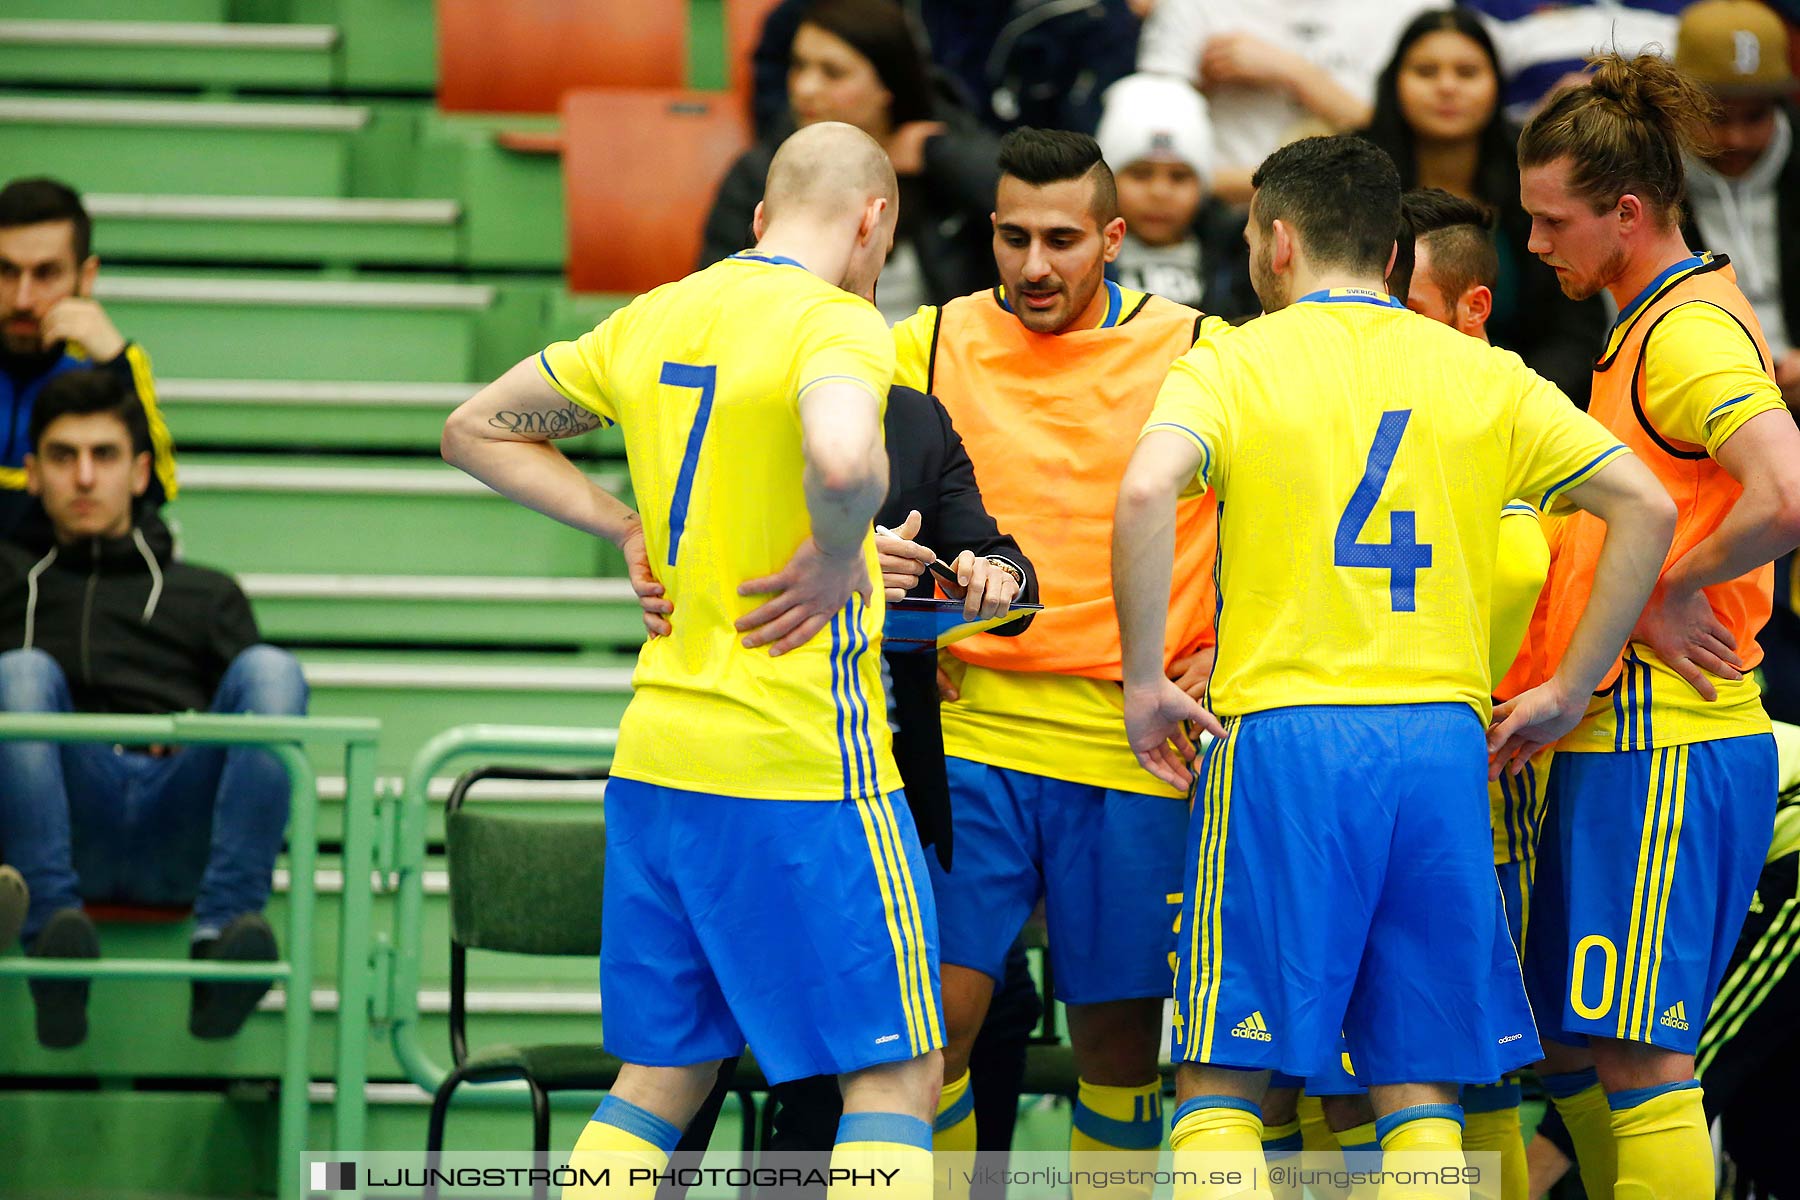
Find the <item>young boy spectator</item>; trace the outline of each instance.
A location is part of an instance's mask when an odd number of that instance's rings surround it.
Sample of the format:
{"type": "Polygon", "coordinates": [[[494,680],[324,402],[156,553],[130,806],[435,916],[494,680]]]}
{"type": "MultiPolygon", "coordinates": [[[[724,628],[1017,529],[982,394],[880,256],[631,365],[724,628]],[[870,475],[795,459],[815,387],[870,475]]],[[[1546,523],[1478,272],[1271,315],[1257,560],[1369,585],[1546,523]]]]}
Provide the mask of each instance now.
{"type": "MultiPolygon", "coordinates": [[[[171,559],[167,540],[133,521],[133,502],[151,487],[150,435],[142,406],[115,371],[88,369],[58,372],[35,398],[24,462],[29,493],[42,501],[52,534],[40,545],[0,544],[0,656],[0,711],[156,714],[208,709],[219,714],[304,715],[308,692],[298,663],[284,651],[262,644],[245,594],[227,575],[171,559]]],[[[262,962],[277,957],[274,934],[262,915],[287,819],[289,782],[278,760],[259,749],[5,742],[0,743],[0,843],[31,889],[23,936],[29,955],[48,958],[97,958],[98,938],[82,899],[195,907],[192,957],[262,962]]],[[[53,1049],[78,1045],[86,1036],[86,980],[31,980],[40,1043],[53,1049]]],[[[268,987],[268,982],[195,983],[189,1028],[197,1037],[218,1038],[235,1034],[268,987]]]]}
{"type": "Polygon", "coordinates": [[[1189,83],[1168,77],[1139,74],[1122,79],[1108,90],[1097,140],[1115,176],[1120,211],[1127,225],[1120,252],[1106,274],[1123,288],[1150,293],[1232,319],[1257,315],[1261,308],[1250,285],[1241,217],[1207,194],[1214,152],[1205,101],[1189,83]]]}

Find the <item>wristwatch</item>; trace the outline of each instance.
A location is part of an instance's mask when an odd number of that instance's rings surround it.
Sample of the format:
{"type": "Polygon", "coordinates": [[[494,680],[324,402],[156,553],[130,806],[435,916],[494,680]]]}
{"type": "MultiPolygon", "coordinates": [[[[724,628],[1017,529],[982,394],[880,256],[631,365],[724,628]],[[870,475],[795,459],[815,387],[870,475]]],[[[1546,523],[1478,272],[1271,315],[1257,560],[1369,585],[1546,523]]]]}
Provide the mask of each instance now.
{"type": "Polygon", "coordinates": [[[986,556],[986,561],[1003,570],[1012,577],[1018,587],[1022,591],[1025,585],[1025,579],[1022,569],[1015,564],[1001,556],[995,555],[986,556]]]}

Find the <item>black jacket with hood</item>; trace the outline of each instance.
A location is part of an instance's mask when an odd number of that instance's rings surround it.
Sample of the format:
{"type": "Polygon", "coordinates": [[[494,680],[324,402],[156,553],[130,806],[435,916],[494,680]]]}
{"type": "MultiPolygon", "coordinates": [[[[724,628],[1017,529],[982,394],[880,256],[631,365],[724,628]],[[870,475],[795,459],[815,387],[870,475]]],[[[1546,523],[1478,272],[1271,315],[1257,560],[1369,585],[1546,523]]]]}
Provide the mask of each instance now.
{"type": "Polygon", "coordinates": [[[220,572],[174,560],[166,531],[134,527],[130,534],[116,539],[92,538],[68,544],[0,542],[0,649],[36,648],[47,652],[62,667],[77,711],[128,714],[158,714],[207,709],[232,658],[261,639],[248,601],[234,579],[220,572]]]}

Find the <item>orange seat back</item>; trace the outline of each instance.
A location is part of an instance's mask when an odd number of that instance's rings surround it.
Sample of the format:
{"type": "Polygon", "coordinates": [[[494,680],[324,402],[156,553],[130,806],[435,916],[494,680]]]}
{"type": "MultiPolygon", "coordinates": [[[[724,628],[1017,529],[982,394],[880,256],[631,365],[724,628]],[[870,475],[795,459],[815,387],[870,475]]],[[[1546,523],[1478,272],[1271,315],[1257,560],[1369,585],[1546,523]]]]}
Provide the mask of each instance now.
{"type": "Polygon", "coordinates": [[[556,112],[563,92],[580,87],[680,87],[686,78],[688,5],[680,0],[436,0],[439,55],[439,106],[446,111],[487,112],[556,112]]]}
{"type": "Polygon", "coordinates": [[[641,292],[692,272],[701,246],[702,226],[723,175],[749,142],[748,121],[740,103],[726,94],[657,90],[594,89],[569,92],[563,101],[565,206],[569,242],[568,281],[576,292],[641,292]]]}

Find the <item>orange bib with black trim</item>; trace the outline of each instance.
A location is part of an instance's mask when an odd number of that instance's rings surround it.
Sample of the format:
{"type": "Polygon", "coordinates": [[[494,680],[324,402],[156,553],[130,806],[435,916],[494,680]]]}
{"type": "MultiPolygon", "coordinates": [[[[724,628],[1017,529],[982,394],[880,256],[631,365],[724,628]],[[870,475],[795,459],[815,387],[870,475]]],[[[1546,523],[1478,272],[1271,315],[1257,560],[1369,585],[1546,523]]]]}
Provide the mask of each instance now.
{"type": "MultiPolygon", "coordinates": [[[[928,388],[945,404],[974,464],[987,509],[1033,560],[1045,609],[1019,637],[977,636],[951,646],[951,653],[972,664],[1008,671],[1046,672],[1116,681],[1121,679],[1121,650],[1109,568],[1114,510],[1123,475],[1168,369],[1195,342],[1203,316],[1193,309],[1150,295],[1101,327],[1046,335],[1025,329],[996,289],[953,300],[939,314],[932,347],[928,388]]],[[[1177,545],[1165,654],[1168,663],[1213,643],[1216,501],[1210,493],[1182,501],[1178,510],[1177,545]]]]}

